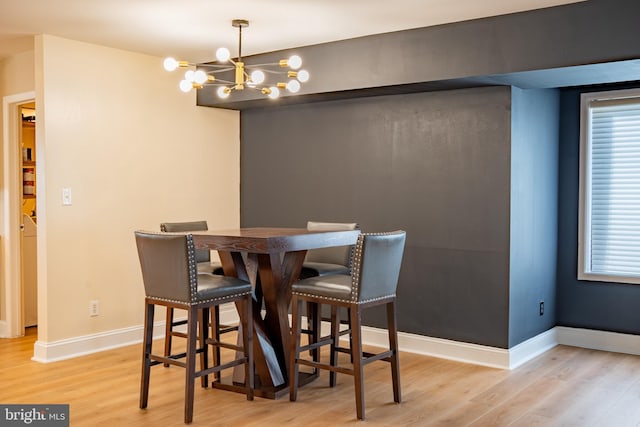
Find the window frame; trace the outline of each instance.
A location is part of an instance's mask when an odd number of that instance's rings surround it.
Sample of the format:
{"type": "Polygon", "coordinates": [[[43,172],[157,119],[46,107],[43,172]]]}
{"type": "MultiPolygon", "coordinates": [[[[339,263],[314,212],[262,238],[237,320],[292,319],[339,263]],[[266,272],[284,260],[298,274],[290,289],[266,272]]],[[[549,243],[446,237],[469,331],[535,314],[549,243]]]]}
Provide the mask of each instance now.
{"type": "Polygon", "coordinates": [[[595,101],[612,101],[636,98],[640,104],[640,88],[582,93],[580,101],[580,138],[579,199],[578,260],[577,280],[595,281],[634,284],[640,284],[640,275],[607,274],[595,273],[586,270],[587,266],[591,264],[591,242],[589,237],[591,233],[591,153],[591,103],[595,101]]]}

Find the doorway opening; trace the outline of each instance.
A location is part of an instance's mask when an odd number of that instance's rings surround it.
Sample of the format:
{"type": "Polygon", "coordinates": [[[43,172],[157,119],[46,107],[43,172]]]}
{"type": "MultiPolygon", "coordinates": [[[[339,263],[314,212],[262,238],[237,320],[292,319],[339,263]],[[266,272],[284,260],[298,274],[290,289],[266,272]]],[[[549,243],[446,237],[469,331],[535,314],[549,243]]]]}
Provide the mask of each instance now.
{"type": "Polygon", "coordinates": [[[25,327],[37,322],[37,273],[36,252],[37,219],[35,179],[36,174],[35,105],[35,92],[29,92],[3,97],[3,143],[1,199],[2,220],[0,226],[0,253],[2,254],[0,279],[0,337],[15,337],[24,335],[25,327]],[[28,237],[24,234],[28,228],[28,237]],[[30,282],[26,287],[25,280],[30,282]]]}
{"type": "Polygon", "coordinates": [[[22,237],[21,246],[23,323],[25,327],[32,327],[37,326],[37,216],[36,193],[36,138],[35,127],[36,123],[35,102],[30,102],[20,106],[21,133],[20,138],[22,183],[21,202],[21,223],[22,237]]]}

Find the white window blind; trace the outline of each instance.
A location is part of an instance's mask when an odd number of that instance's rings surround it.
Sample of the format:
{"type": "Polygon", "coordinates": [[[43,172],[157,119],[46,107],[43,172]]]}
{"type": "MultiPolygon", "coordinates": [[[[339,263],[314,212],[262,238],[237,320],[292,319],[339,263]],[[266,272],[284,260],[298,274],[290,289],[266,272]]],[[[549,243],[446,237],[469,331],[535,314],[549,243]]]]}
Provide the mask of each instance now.
{"type": "Polygon", "coordinates": [[[640,283],[640,94],[635,91],[616,92],[583,95],[583,125],[581,191],[582,200],[581,227],[583,242],[580,252],[582,279],[603,280],[621,282],[640,283]]]}

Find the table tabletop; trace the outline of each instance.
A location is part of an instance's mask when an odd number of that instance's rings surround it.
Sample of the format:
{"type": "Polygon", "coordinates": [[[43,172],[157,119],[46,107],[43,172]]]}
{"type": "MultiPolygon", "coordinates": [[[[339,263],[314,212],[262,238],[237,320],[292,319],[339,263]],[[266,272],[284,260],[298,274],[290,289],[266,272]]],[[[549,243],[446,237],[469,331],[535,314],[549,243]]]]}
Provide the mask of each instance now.
{"type": "Polygon", "coordinates": [[[194,232],[194,241],[196,248],[201,249],[207,248],[216,250],[233,251],[242,251],[256,253],[264,253],[285,252],[314,249],[327,247],[353,245],[356,241],[360,230],[334,231],[311,231],[304,228],[289,228],[256,227],[232,229],[203,231],[194,232]]]}

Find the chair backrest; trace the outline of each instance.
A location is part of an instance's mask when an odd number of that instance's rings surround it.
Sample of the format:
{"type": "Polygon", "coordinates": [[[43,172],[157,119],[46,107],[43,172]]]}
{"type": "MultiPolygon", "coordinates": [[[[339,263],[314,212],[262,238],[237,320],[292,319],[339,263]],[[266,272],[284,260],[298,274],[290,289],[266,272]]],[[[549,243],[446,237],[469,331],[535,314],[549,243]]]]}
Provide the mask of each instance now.
{"type": "MultiPolygon", "coordinates": [[[[203,221],[179,222],[164,222],[160,224],[161,231],[166,232],[180,232],[203,231],[208,231],[208,226],[206,221],[202,220],[203,221]]],[[[210,262],[210,251],[207,249],[196,249],[196,258],[197,262],[210,262]]]]}
{"type": "MultiPolygon", "coordinates": [[[[353,246],[340,246],[336,247],[324,248],[309,250],[305,258],[305,262],[311,262],[335,264],[350,267],[353,246]]],[[[343,231],[354,230],[359,228],[357,223],[339,223],[321,222],[309,221],[307,224],[307,230],[312,231],[343,231]]]]}
{"type": "Polygon", "coordinates": [[[188,303],[195,300],[197,288],[197,270],[195,258],[195,252],[192,235],[136,231],[135,236],[142,273],[146,296],[188,303]]]}
{"type": "Polygon", "coordinates": [[[401,266],[406,236],[406,231],[398,231],[383,233],[360,234],[354,252],[354,259],[352,273],[352,301],[362,302],[384,297],[395,295],[401,266]]]}

